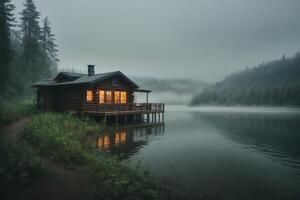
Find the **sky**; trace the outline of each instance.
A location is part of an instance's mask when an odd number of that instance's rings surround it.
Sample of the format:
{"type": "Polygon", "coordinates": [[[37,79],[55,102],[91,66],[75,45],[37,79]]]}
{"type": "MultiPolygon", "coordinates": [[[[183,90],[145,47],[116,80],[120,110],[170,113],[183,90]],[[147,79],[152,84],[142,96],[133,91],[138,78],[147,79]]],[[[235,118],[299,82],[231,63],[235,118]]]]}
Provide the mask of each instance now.
{"type": "MultiPolygon", "coordinates": [[[[87,64],[94,64],[96,73],[119,70],[128,75],[135,76],[151,76],[161,78],[188,78],[212,83],[221,80],[231,73],[242,70],[248,67],[253,67],[265,61],[281,58],[282,55],[293,56],[300,48],[300,0],[294,0],[146,0],[34,0],[38,10],[43,17],[48,16],[59,48],[59,68],[86,71],[87,64]]],[[[16,6],[16,12],[20,12],[23,7],[24,0],[11,0],[16,6]]]]}

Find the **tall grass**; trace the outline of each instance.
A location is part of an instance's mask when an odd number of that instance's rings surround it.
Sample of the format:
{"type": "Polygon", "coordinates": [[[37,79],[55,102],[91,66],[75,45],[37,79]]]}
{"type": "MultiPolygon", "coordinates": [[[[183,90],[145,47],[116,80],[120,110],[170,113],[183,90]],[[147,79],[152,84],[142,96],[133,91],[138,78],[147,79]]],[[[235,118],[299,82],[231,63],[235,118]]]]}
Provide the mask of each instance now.
{"type": "Polygon", "coordinates": [[[90,120],[82,118],[82,119],[75,117],[70,114],[62,114],[46,113],[42,113],[37,115],[33,117],[31,121],[26,128],[24,132],[24,137],[34,145],[38,147],[39,151],[43,154],[54,160],[61,162],[65,164],[75,165],[79,164],[82,165],[87,163],[89,158],[87,150],[92,148],[91,144],[87,143],[89,136],[94,135],[100,131],[101,127],[102,126],[90,120]]]}
{"type": "Polygon", "coordinates": [[[31,122],[26,128],[24,132],[24,137],[32,144],[37,147],[41,154],[66,165],[74,165],[83,167],[87,169],[93,181],[91,190],[97,199],[128,199],[132,200],[137,199],[158,199],[159,195],[151,178],[147,172],[138,169],[134,170],[122,164],[114,158],[107,157],[98,151],[95,144],[87,142],[95,137],[103,127],[95,122],[88,119],[80,119],[68,114],[43,113],[33,117],[31,122]]]}
{"type": "Polygon", "coordinates": [[[33,103],[27,102],[12,102],[8,103],[0,103],[0,125],[10,123],[17,120],[21,118],[37,112],[37,110],[33,103]]]}

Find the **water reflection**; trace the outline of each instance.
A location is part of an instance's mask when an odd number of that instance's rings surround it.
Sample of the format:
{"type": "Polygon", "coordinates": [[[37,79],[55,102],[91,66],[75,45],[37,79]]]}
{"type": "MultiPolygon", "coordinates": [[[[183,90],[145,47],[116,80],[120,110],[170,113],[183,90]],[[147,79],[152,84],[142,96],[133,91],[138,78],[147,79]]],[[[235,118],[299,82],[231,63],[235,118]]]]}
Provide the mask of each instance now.
{"type": "Polygon", "coordinates": [[[279,161],[283,164],[293,167],[300,168],[300,120],[300,116],[296,114],[288,115],[282,114],[278,115],[262,114],[234,114],[198,113],[193,113],[193,117],[198,120],[204,121],[217,128],[218,128],[220,133],[229,139],[244,145],[249,148],[253,149],[270,156],[277,161],[279,161]]]}
{"type": "Polygon", "coordinates": [[[151,141],[159,139],[164,133],[164,125],[160,124],[148,126],[138,127],[127,127],[111,128],[107,128],[100,136],[97,140],[97,148],[98,148],[112,155],[118,156],[121,159],[127,159],[131,155],[135,154],[142,146],[147,144],[151,141]]]}
{"type": "Polygon", "coordinates": [[[97,141],[97,147],[110,154],[115,155],[122,159],[126,159],[133,166],[140,162],[155,175],[166,178],[177,185],[176,192],[189,196],[193,199],[213,199],[217,200],[226,199],[272,199],[276,200],[287,199],[300,199],[300,118],[300,114],[285,112],[281,113],[261,112],[199,112],[188,110],[166,111],[165,127],[145,127],[141,128],[127,127],[106,130],[97,141]]]}

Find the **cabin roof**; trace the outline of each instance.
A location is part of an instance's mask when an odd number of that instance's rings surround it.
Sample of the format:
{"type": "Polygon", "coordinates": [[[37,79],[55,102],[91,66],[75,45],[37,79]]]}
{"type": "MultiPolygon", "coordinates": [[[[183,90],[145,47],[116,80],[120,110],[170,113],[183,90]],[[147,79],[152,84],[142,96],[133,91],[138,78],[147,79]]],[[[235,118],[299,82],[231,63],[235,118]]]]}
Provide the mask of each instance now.
{"type": "Polygon", "coordinates": [[[113,71],[115,72],[110,72],[98,74],[90,75],[75,73],[66,72],[62,72],[58,73],[56,77],[52,80],[43,80],[32,84],[33,87],[44,86],[59,86],[66,85],[85,84],[93,84],[100,81],[110,78],[114,76],[120,76],[122,77],[130,83],[133,87],[135,89],[139,88],[139,86],[131,80],[125,75],[122,72],[118,71],[113,71]]]}

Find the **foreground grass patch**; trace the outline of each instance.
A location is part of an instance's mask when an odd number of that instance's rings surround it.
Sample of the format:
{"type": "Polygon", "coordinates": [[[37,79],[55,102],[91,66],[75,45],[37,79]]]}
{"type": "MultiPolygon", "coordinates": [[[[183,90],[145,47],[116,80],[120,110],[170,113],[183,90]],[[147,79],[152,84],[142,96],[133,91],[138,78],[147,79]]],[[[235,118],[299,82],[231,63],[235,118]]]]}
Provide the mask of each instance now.
{"type": "Polygon", "coordinates": [[[88,119],[81,119],[68,114],[43,113],[34,116],[24,131],[24,137],[39,150],[41,154],[66,165],[74,165],[86,168],[92,178],[93,182],[91,185],[91,192],[94,197],[98,199],[128,199],[132,200],[137,199],[158,199],[159,195],[153,182],[148,173],[141,170],[134,170],[122,164],[118,161],[112,158],[107,157],[99,152],[96,148],[95,145],[88,142],[95,134],[99,133],[102,128],[100,124],[88,119]]]}
{"type": "Polygon", "coordinates": [[[39,157],[33,152],[26,148],[20,147],[16,147],[9,142],[1,134],[0,141],[0,196],[4,199],[26,199],[26,196],[24,196],[24,192],[26,188],[30,187],[39,178],[43,171],[41,167],[41,161],[39,157]]]}

